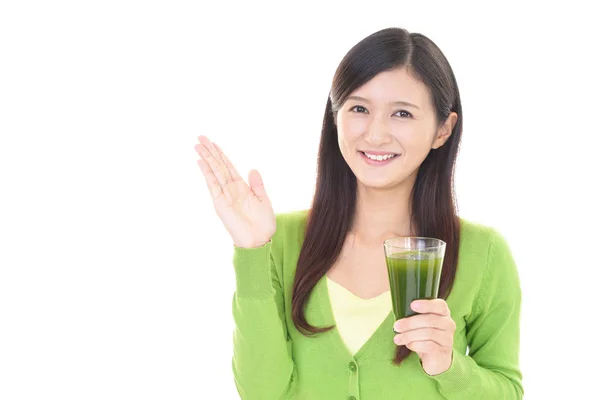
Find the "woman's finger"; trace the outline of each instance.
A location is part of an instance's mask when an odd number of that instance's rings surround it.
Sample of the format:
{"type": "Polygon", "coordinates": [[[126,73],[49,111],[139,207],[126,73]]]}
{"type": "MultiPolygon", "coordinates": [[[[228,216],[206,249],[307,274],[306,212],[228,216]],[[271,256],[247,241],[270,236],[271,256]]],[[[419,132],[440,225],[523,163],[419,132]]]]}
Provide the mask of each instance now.
{"type": "Polygon", "coordinates": [[[216,178],[218,183],[220,184],[222,190],[224,189],[227,183],[227,177],[224,173],[222,168],[218,164],[214,157],[204,145],[200,144],[195,146],[196,150],[197,150],[201,157],[206,163],[216,178]]]}
{"type": "Polygon", "coordinates": [[[230,175],[233,181],[237,180],[242,179],[238,172],[231,162],[222,150],[216,143],[213,143],[214,146],[224,163],[227,168],[230,175]]]}
{"type": "Polygon", "coordinates": [[[220,171],[224,179],[224,184],[231,182],[232,178],[225,164],[214,145],[206,136],[201,135],[199,138],[200,142],[208,152],[209,156],[214,160],[212,164],[209,162],[212,169],[215,165],[220,171]]]}
{"type": "Polygon", "coordinates": [[[434,299],[422,299],[416,300],[411,303],[411,309],[419,313],[430,313],[439,315],[444,316],[449,316],[450,312],[449,308],[445,300],[440,298],[434,299]]]}
{"type": "Polygon", "coordinates": [[[419,314],[401,319],[396,321],[393,328],[395,332],[400,333],[412,330],[429,327],[444,330],[449,330],[454,331],[456,327],[455,321],[448,317],[444,317],[434,314],[419,314]]]}
{"type": "Polygon", "coordinates": [[[406,347],[416,353],[420,354],[429,354],[434,353],[440,349],[439,344],[433,341],[428,340],[426,341],[417,341],[406,344],[406,347]]]}
{"type": "Polygon", "coordinates": [[[215,175],[210,167],[205,160],[201,159],[197,161],[206,181],[206,183],[213,199],[214,200],[218,199],[222,194],[223,196],[223,191],[215,175]]]}
{"type": "Polygon", "coordinates": [[[453,335],[447,331],[443,331],[435,328],[423,328],[409,331],[399,334],[394,337],[394,342],[398,345],[406,345],[413,342],[426,341],[432,341],[443,347],[451,347],[453,343],[453,335]]]}

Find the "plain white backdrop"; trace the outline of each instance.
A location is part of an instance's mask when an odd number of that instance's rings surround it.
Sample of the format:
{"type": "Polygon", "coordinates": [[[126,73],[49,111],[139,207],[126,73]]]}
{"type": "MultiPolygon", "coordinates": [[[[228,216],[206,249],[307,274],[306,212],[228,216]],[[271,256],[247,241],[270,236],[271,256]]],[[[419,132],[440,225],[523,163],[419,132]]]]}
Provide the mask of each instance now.
{"type": "Polygon", "coordinates": [[[193,148],[200,133],[219,143],[244,177],[252,167],[260,171],[277,213],[309,207],[314,188],[318,140],[331,79],[344,54],[364,36],[391,25],[426,34],[443,50],[455,72],[463,100],[464,130],[455,183],[461,217],[496,227],[507,238],[519,267],[523,293],[521,355],[526,399],[593,398],[600,364],[597,344],[598,290],[598,149],[599,67],[596,43],[600,35],[592,10],[577,3],[484,3],[394,1],[297,3],[216,3],[165,1],[42,2],[6,1],[0,7],[0,399],[237,399],[231,371],[233,321],[231,305],[235,281],[231,264],[232,243],[214,211],[193,148]]]}

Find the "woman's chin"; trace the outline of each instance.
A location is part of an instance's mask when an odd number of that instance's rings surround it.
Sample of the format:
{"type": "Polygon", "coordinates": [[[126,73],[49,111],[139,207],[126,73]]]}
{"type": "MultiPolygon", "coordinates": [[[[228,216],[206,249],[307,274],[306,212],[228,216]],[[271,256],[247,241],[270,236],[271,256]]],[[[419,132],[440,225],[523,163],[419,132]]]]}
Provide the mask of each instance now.
{"type": "Polygon", "coordinates": [[[390,189],[396,187],[400,183],[385,177],[380,178],[359,180],[356,182],[365,189],[374,190],[381,190],[390,189]]]}

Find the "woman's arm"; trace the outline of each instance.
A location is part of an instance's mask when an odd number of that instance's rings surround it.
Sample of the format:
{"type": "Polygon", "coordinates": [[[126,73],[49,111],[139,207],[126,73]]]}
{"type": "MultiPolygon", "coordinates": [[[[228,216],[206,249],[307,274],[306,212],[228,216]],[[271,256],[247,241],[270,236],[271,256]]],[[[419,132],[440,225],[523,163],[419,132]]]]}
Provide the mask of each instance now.
{"type": "Polygon", "coordinates": [[[235,323],[234,340],[234,348],[232,364],[235,383],[241,398],[247,400],[266,400],[287,398],[296,380],[296,369],[292,358],[291,345],[286,326],[285,320],[283,291],[276,271],[275,264],[271,251],[272,241],[258,248],[244,248],[234,247],[234,267],[236,278],[236,290],[233,300],[233,315],[235,323]]]}
{"type": "Polygon", "coordinates": [[[431,377],[437,381],[439,392],[449,400],[475,399],[498,400],[515,400],[523,398],[522,374],[519,368],[521,291],[517,268],[506,240],[498,232],[493,229],[488,255],[488,261],[472,314],[467,321],[467,338],[469,346],[469,356],[453,350],[453,359],[451,367],[447,371],[431,377]]]}

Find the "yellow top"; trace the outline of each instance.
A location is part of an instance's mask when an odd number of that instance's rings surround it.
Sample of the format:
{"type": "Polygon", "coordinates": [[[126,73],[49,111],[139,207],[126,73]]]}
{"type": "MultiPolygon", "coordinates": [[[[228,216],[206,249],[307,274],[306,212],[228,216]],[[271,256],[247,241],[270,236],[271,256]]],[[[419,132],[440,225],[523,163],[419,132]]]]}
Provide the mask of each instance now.
{"type": "Polygon", "coordinates": [[[392,309],[391,293],[389,290],[375,297],[368,299],[364,299],[359,297],[327,276],[326,280],[332,309],[337,329],[344,343],[353,355],[357,353],[364,343],[368,340],[390,313],[392,309]]]}

